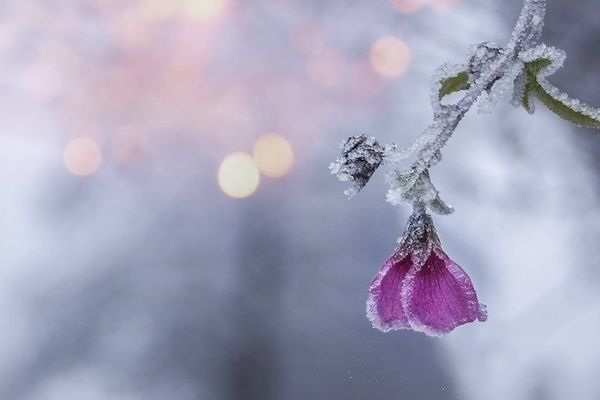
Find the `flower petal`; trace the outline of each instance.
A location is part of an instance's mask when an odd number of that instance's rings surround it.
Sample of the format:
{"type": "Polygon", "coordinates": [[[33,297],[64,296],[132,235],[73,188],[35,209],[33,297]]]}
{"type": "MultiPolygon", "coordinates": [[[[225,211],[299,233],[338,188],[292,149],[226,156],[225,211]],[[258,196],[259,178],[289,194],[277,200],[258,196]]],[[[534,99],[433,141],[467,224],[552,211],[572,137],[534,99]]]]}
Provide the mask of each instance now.
{"type": "Polygon", "coordinates": [[[483,305],[479,304],[473,285],[469,277],[460,266],[451,260],[441,249],[435,247],[424,265],[420,268],[413,268],[407,275],[402,286],[402,294],[405,313],[409,320],[412,329],[423,332],[431,336],[438,336],[448,333],[458,326],[477,320],[484,321],[488,318],[483,305]]]}
{"type": "Polygon", "coordinates": [[[373,327],[385,332],[392,330],[411,328],[402,303],[402,283],[412,265],[410,255],[406,255],[402,257],[394,255],[384,263],[370,285],[369,296],[367,303],[367,316],[371,320],[373,327]]]}

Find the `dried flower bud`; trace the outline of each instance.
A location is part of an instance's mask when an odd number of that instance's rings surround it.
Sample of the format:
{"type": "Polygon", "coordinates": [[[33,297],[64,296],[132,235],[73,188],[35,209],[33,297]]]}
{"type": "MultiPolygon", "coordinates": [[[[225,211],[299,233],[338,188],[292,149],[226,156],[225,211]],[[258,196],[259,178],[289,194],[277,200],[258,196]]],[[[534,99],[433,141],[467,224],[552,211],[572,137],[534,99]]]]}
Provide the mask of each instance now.
{"type": "Polygon", "coordinates": [[[387,146],[381,146],[374,137],[368,137],[364,135],[349,137],[341,146],[342,154],[330,166],[331,173],[336,175],[339,181],[344,182],[351,182],[352,186],[344,192],[350,198],[357,193],[367,184],[371,177],[383,161],[386,154],[395,148],[393,145],[387,146]]]}

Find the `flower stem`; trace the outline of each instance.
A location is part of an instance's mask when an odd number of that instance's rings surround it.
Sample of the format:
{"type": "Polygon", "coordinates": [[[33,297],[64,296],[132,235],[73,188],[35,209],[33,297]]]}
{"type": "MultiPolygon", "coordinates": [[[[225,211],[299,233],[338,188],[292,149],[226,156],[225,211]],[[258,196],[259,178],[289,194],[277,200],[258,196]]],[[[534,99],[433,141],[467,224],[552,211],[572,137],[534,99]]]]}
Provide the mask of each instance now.
{"type": "MultiPolygon", "coordinates": [[[[419,150],[415,161],[412,165],[411,169],[416,179],[428,171],[439,159],[439,153],[453,134],[458,125],[483,92],[491,86],[498,79],[503,76],[517,59],[520,52],[539,40],[545,12],[546,0],[524,0],[524,4],[510,41],[500,54],[498,58],[470,86],[462,98],[458,103],[450,105],[442,105],[441,110],[434,115],[434,119],[425,132],[435,132],[431,140],[419,150]]],[[[411,147],[416,147],[417,143],[411,147]]]]}

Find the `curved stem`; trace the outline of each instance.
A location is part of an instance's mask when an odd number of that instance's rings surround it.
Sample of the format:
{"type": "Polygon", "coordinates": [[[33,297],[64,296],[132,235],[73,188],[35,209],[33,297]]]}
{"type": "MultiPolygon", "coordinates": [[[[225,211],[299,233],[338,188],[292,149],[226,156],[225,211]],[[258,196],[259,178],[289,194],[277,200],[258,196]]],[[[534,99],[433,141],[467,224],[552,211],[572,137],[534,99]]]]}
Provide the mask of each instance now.
{"type": "Polygon", "coordinates": [[[525,0],[517,23],[513,31],[511,39],[500,56],[466,91],[465,96],[455,105],[443,105],[441,112],[434,116],[434,120],[425,131],[438,131],[432,140],[420,150],[415,161],[411,167],[416,179],[430,168],[439,158],[439,152],[451,137],[458,125],[466,114],[476,102],[480,95],[498,79],[503,76],[515,61],[522,50],[530,47],[539,40],[545,12],[546,0],[525,0]]]}

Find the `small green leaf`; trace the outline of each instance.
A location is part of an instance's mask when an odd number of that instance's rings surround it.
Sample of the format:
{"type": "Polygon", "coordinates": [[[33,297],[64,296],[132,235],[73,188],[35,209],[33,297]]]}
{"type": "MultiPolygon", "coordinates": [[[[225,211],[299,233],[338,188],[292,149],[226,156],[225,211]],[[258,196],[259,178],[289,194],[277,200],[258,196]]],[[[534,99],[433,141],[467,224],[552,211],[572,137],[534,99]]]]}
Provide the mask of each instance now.
{"type": "Polygon", "coordinates": [[[540,58],[527,63],[526,64],[526,68],[528,72],[529,73],[533,76],[536,77],[542,69],[543,69],[550,65],[553,62],[549,59],[545,58],[540,58]]]}
{"type": "Polygon", "coordinates": [[[528,112],[533,113],[533,97],[537,98],[552,111],[560,117],[578,126],[594,128],[600,128],[600,119],[591,112],[584,109],[592,110],[585,105],[575,106],[574,100],[567,97],[563,99],[559,99],[557,95],[560,92],[544,80],[544,85],[540,84],[540,79],[539,74],[542,70],[550,65],[552,61],[546,58],[540,58],[525,64],[526,81],[522,101],[522,105],[528,112]]]}
{"type": "Polygon", "coordinates": [[[560,117],[578,126],[592,128],[600,128],[600,119],[591,115],[581,110],[576,110],[568,103],[572,103],[571,99],[567,102],[559,100],[545,89],[545,88],[536,81],[531,86],[535,96],[542,102],[552,111],[560,117]]]}
{"type": "Polygon", "coordinates": [[[444,97],[452,93],[459,91],[464,90],[468,88],[469,73],[467,71],[463,71],[454,76],[449,77],[442,81],[442,84],[439,93],[439,98],[440,100],[444,97]]]}

